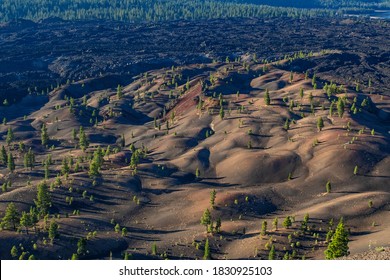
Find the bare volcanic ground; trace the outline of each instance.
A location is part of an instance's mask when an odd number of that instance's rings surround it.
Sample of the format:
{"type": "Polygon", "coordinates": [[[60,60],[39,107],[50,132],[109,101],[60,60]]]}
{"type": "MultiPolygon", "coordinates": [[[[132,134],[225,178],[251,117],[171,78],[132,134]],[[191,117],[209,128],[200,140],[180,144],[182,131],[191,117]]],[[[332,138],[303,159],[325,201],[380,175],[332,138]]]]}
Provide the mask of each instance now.
{"type": "Polygon", "coordinates": [[[118,76],[109,87],[116,86],[117,82],[128,83],[131,77],[152,69],[197,63],[209,63],[215,59],[224,60],[227,55],[232,59],[246,53],[256,53],[258,58],[271,60],[295,52],[316,52],[326,49],[340,50],[343,54],[335,54],[331,60],[322,58],[310,60],[297,61],[294,66],[295,71],[310,71],[325,74],[327,79],[343,83],[347,81],[367,81],[370,77],[375,85],[382,88],[384,94],[390,90],[389,53],[390,38],[389,31],[389,21],[343,18],[324,18],[302,19],[281,18],[267,19],[227,19],[133,24],[129,23],[104,21],[63,21],[59,19],[49,19],[38,22],[22,21],[0,24],[0,102],[7,98],[10,103],[21,99],[29,93],[28,89],[46,93],[61,83],[109,74],[118,76]]]}
{"type": "MultiPolygon", "coordinates": [[[[234,61],[198,64],[152,70],[137,76],[119,88],[103,87],[109,77],[82,80],[59,86],[48,95],[31,94],[19,103],[8,107],[9,112],[20,111],[25,115],[0,126],[5,151],[13,156],[16,166],[12,173],[3,161],[0,168],[0,182],[6,186],[0,197],[1,217],[11,201],[21,213],[34,207],[38,184],[43,181],[46,173],[52,203],[47,216],[40,219],[34,228],[21,226],[14,232],[10,226],[0,232],[1,259],[10,259],[13,245],[26,258],[31,254],[40,259],[70,259],[77,251],[79,238],[86,238],[86,250],[78,253],[78,258],[123,258],[124,254],[135,259],[163,258],[178,259],[202,258],[206,237],[210,242],[212,259],[263,259],[268,257],[270,247],[274,245],[279,259],[287,255],[293,259],[324,259],[327,232],[343,217],[350,234],[349,248],[352,254],[360,253],[372,248],[390,246],[390,159],[389,154],[390,98],[382,93],[375,82],[361,81],[358,87],[349,81],[339,84],[299,72],[284,71],[299,59],[293,56],[270,63],[245,55],[234,61]],[[206,209],[210,211],[213,224],[212,234],[199,221],[206,209]],[[32,170],[24,167],[24,158],[30,147],[36,158],[32,170]],[[51,241],[46,228],[55,221],[59,226],[58,235],[51,241]],[[47,145],[41,145],[41,128],[45,124],[49,137],[47,145]],[[82,148],[80,127],[86,132],[89,144],[83,152],[82,148]],[[292,218],[292,226],[287,228],[281,224],[288,215],[292,218]],[[28,110],[31,101],[42,99],[34,110],[28,110]],[[306,213],[309,217],[308,225],[303,230],[301,224],[306,213]],[[264,235],[259,234],[264,220],[268,226],[264,235]],[[5,140],[9,129],[14,133],[6,145],[5,140]],[[214,189],[216,194],[214,205],[210,194],[214,189]],[[98,170],[92,168],[100,155],[98,170]],[[332,185],[327,193],[327,182],[332,185]],[[267,92],[271,101],[267,105],[267,92]]],[[[341,52],[332,51],[305,55],[307,61],[325,59],[341,52]]]]}

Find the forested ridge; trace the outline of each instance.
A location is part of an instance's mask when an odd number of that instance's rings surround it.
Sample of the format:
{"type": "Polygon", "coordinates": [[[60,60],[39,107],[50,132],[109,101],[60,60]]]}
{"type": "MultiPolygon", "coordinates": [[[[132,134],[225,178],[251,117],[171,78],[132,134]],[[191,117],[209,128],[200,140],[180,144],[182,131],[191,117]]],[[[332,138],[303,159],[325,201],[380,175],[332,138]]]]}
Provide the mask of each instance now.
{"type": "Polygon", "coordinates": [[[298,18],[320,16],[333,16],[342,14],[346,11],[385,8],[390,6],[390,0],[348,0],[344,1],[324,0],[309,1],[303,0],[294,1],[290,0],[198,0],[119,0],[112,1],[108,0],[3,0],[0,5],[0,21],[4,22],[19,19],[39,20],[51,17],[58,17],[66,20],[99,19],[104,19],[136,22],[187,19],[200,19],[246,17],[269,17],[284,16],[298,18]]]}

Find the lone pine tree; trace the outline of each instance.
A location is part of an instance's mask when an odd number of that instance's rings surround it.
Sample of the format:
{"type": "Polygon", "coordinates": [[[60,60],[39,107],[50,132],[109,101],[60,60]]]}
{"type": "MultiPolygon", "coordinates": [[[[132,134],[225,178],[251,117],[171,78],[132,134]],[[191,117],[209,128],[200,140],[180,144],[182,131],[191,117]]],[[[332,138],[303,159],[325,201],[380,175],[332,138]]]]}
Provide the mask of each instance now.
{"type": "Polygon", "coordinates": [[[331,183],[329,180],[326,184],[326,192],[329,193],[331,192],[331,187],[332,189],[331,183]]]}
{"type": "Polygon", "coordinates": [[[49,209],[51,206],[51,197],[49,192],[47,183],[44,181],[37,185],[37,196],[35,201],[34,199],[35,204],[40,215],[43,216],[47,214],[49,209]]]}
{"type": "Polygon", "coordinates": [[[224,119],[225,113],[222,105],[219,112],[219,115],[222,121],[224,119]]]}
{"type": "Polygon", "coordinates": [[[344,102],[342,98],[339,98],[337,102],[337,109],[339,117],[342,118],[344,113],[345,107],[345,106],[344,102]]]}
{"type": "Polygon", "coordinates": [[[3,165],[6,165],[7,163],[8,155],[6,150],[4,146],[2,146],[0,152],[0,159],[3,165]]]}
{"type": "Polygon", "coordinates": [[[213,209],[215,205],[216,193],[215,189],[214,188],[210,193],[210,204],[213,209]]]}
{"type": "Polygon", "coordinates": [[[102,156],[101,151],[98,150],[94,152],[94,154],[93,158],[90,163],[89,169],[89,173],[88,173],[91,178],[94,177],[96,177],[100,175],[100,172],[99,172],[102,162],[102,156]]]}
{"type": "Polygon", "coordinates": [[[7,166],[10,172],[11,172],[12,174],[15,169],[15,164],[13,156],[11,153],[12,152],[8,153],[7,166]]]}
{"type": "Polygon", "coordinates": [[[12,202],[8,204],[8,205],[5,212],[5,215],[2,220],[2,226],[5,226],[7,229],[11,224],[13,228],[15,231],[17,226],[20,220],[20,216],[19,213],[16,208],[15,204],[12,202]]]}
{"type": "Polygon", "coordinates": [[[278,229],[278,218],[276,217],[273,221],[273,226],[276,232],[278,229]]]}
{"type": "Polygon", "coordinates": [[[259,235],[265,236],[267,232],[267,221],[264,220],[262,223],[261,234],[259,235]]]}
{"type": "Polygon", "coordinates": [[[317,128],[319,132],[321,131],[324,126],[324,123],[322,117],[318,117],[317,122],[317,128]]]}
{"type": "Polygon", "coordinates": [[[284,128],[286,131],[289,130],[290,126],[290,122],[289,119],[286,119],[284,126],[284,128]]]}
{"type": "Polygon", "coordinates": [[[331,241],[328,246],[327,250],[325,251],[325,255],[326,259],[335,259],[343,256],[347,256],[349,253],[348,241],[349,242],[348,236],[348,232],[346,231],[344,223],[342,218],[341,218],[336,229],[334,233],[331,241]]]}
{"type": "Polygon", "coordinates": [[[120,99],[123,97],[123,94],[121,85],[118,85],[117,88],[117,98],[120,99]]]}
{"type": "Polygon", "coordinates": [[[88,146],[88,140],[83,127],[81,126],[80,125],[79,132],[79,145],[84,152],[85,150],[88,146]]]}
{"type": "Polygon", "coordinates": [[[11,127],[9,127],[7,132],[6,141],[7,145],[9,146],[14,139],[14,135],[11,127]]]}
{"type": "Polygon", "coordinates": [[[195,173],[196,178],[199,178],[200,176],[200,171],[198,167],[197,166],[195,173]]]}
{"type": "Polygon", "coordinates": [[[49,239],[51,240],[51,243],[53,243],[54,239],[57,238],[58,234],[58,229],[59,227],[57,223],[55,222],[57,221],[51,220],[48,232],[49,239]]]}
{"type": "Polygon", "coordinates": [[[266,105],[270,105],[270,101],[271,101],[269,93],[269,91],[267,88],[264,96],[264,100],[266,105]]]}
{"type": "Polygon", "coordinates": [[[48,136],[47,128],[45,123],[42,124],[41,133],[41,143],[44,147],[45,146],[48,144],[49,137],[48,136]]]}
{"type": "Polygon", "coordinates": [[[290,216],[288,216],[284,219],[283,224],[283,226],[287,229],[292,226],[292,221],[290,216]]]}

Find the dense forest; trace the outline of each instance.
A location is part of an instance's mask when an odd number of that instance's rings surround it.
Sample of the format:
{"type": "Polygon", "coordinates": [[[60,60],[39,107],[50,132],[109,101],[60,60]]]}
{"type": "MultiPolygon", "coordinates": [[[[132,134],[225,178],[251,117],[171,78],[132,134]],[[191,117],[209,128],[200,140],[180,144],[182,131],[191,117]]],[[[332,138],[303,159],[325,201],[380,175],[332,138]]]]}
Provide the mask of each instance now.
{"type": "Polygon", "coordinates": [[[186,19],[199,19],[245,17],[266,17],[285,16],[297,18],[319,16],[335,16],[351,10],[363,10],[379,8],[385,8],[390,6],[390,0],[347,0],[343,1],[327,0],[317,0],[313,1],[299,0],[196,0],[120,0],[113,1],[108,0],[3,0],[0,5],[0,21],[5,22],[18,19],[28,19],[36,21],[44,18],[57,17],[68,20],[83,19],[105,19],[135,22],[186,19]]]}
{"type": "Polygon", "coordinates": [[[310,0],[312,1],[304,0],[232,0],[240,3],[250,3],[260,5],[266,5],[284,7],[312,8],[324,8],[331,9],[348,8],[348,9],[365,8],[376,9],[389,7],[390,1],[388,0],[310,0]]]}

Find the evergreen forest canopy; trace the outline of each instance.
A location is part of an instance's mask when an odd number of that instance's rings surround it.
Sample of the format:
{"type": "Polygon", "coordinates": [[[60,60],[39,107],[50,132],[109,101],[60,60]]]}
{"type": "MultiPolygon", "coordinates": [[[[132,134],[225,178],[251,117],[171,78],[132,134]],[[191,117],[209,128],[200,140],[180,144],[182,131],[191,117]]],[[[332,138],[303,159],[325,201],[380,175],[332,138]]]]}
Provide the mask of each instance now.
{"type": "Polygon", "coordinates": [[[114,0],[2,0],[0,7],[0,21],[5,22],[20,19],[27,19],[35,21],[52,17],[57,17],[68,20],[103,19],[135,22],[150,21],[159,21],[185,19],[187,20],[221,18],[244,17],[289,17],[300,18],[320,16],[337,16],[349,11],[365,11],[390,7],[390,0],[315,0],[311,1],[303,0],[114,0]]]}

